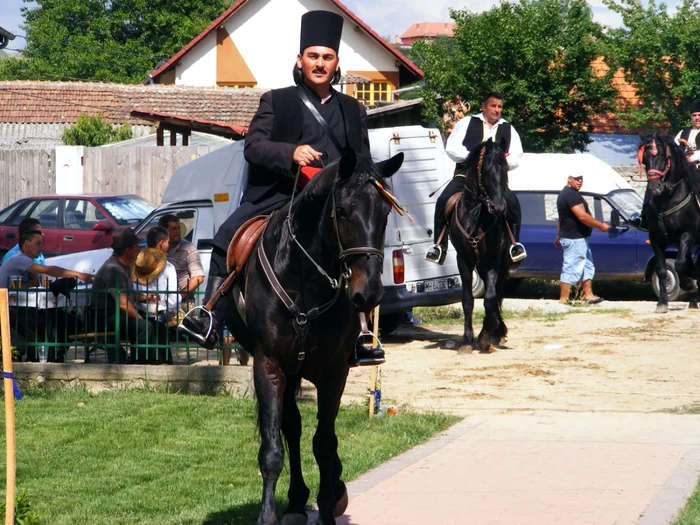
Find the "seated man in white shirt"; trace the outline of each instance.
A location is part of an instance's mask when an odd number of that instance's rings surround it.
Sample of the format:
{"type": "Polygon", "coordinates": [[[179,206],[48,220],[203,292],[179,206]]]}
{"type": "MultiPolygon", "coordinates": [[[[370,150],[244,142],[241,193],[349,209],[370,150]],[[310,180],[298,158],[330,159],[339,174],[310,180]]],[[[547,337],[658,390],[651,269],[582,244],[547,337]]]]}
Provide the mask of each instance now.
{"type": "MultiPolygon", "coordinates": [[[[167,332],[170,321],[177,318],[180,297],[178,287],[177,274],[175,268],[167,259],[169,236],[167,230],[158,226],[150,229],[147,235],[147,248],[140,252],[132,269],[132,278],[137,295],[136,306],[149,319],[156,333],[156,338],[160,344],[167,344],[168,339],[167,332]]],[[[157,352],[149,352],[152,358],[148,362],[159,363],[166,362],[172,364],[172,358],[168,350],[159,348],[157,352]]]]}

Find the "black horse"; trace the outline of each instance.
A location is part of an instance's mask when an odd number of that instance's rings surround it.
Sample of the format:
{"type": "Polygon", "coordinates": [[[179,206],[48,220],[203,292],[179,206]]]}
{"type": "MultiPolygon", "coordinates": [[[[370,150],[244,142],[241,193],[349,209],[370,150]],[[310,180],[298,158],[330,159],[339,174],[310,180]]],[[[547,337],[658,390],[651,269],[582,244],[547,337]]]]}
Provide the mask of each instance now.
{"type": "Polygon", "coordinates": [[[288,446],[290,477],[287,506],[282,525],[307,525],[306,508],[310,492],[303,479],[300,454],[301,420],[295,397],[303,377],[317,388],[317,429],[313,439],[313,449],[320,473],[320,487],[317,499],[319,514],[318,524],[332,525],[348,506],[346,486],[341,479],[342,465],[337,452],[338,441],[335,432],[335,422],[349,369],[348,359],[354,350],[360,329],[359,312],[368,312],[382,300],[383,244],[388,215],[396,201],[384,189],[385,179],[397,171],[403,161],[403,153],[376,165],[369,160],[359,159],[348,149],[340,159],[323,169],[290,204],[272,216],[244,271],[241,286],[245,299],[245,323],[231,294],[226,295],[226,323],[240,344],[254,356],[254,376],[261,441],[258,458],[263,481],[262,506],[257,525],[276,524],[275,487],[284,463],[283,434],[288,446]]]}
{"type": "Polygon", "coordinates": [[[506,203],[504,197],[507,182],[508,166],[505,154],[506,142],[495,143],[490,139],[474,147],[466,160],[467,167],[465,187],[450,218],[449,233],[457,253],[458,266],[462,281],[462,303],[464,314],[464,338],[460,345],[483,351],[491,351],[493,346],[497,347],[503,344],[508,331],[500,312],[510,263],[505,224],[506,203]],[[474,300],[472,292],[472,273],[475,266],[486,287],[484,299],[485,316],[483,326],[478,338],[474,337],[472,322],[474,300]]]}
{"type": "Polygon", "coordinates": [[[697,193],[698,183],[692,178],[698,176],[691,171],[697,168],[686,160],[684,148],[676,144],[672,136],[660,133],[640,135],[642,141],[638,156],[640,167],[646,169],[648,199],[643,211],[649,230],[649,237],[656,260],[656,272],[659,283],[659,297],[656,313],[666,313],[668,309],[666,251],[669,246],[679,247],[675,263],[680,288],[690,293],[689,308],[698,308],[698,294],[695,280],[700,274],[692,256],[693,247],[700,241],[700,210],[697,193]]]}

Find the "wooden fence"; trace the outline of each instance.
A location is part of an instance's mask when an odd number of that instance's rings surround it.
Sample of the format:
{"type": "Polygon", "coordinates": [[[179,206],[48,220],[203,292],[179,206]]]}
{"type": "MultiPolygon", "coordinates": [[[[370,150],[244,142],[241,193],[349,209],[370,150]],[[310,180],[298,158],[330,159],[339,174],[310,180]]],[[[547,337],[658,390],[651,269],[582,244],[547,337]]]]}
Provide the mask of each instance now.
{"type": "Polygon", "coordinates": [[[56,189],[55,160],[55,150],[0,150],[0,210],[21,198],[33,195],[50,194],[55,193],[56,189]]]}
{"type": "Polygon", "coordinates": [[[83,193],[134,193],[156,204],[159,204],[163,193],[175,169],[215,149],[215,146],[140,147],[136,146],[85,149],[83,163],[84,172],[83,193]]]}
{"type": "MultiPolygon", "coordinates": [[[[82,179],[82,193],[88,194],[119,193],[131,193],[136,194],[158,205],[173,172],[186,163],[210,152],[221,146],[198,146],[150,147],[126,146],[103,148],[84,148],[83,152],[82,167],[76,166],[74,172],[66,174],[62,172],[61,176],[73,176],[82,179]]],[[[0,210],[19,199],[36,195],[56,193],[57,184],[56,173],[56,154],[54,149],[48,150],[0,150],[0,210]]]]}

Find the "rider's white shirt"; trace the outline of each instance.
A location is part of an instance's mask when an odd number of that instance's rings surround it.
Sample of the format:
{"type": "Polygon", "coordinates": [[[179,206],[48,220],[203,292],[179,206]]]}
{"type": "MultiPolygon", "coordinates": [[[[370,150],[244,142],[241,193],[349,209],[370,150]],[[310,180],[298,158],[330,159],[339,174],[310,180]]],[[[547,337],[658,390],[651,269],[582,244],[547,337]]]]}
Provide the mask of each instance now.
{"type": "MultiPolygon", "coordinates": [[[[692,128],[690,132],[688,139],[688,144],[695,144],[696,137],[700,130],[696,128],[692,128]]],[[[700,162],[700,150],[695,150],[693,154],[688,158],[694,162],[700,162]]],[[[682,129],[675,137],[675,142],[680,145],[679,140],[683,131],[682,129]]]]}
{"type": "MultiPolygon", "coordinates": [[[[478,118],[482,121],[484,141],[490,138],[495,139],[498,127],[501,123],[508,122],[504,119],[500,118],[493,127],[489,126],[484,117],[483,112],[476,115],[465,117],[456,124],[447,141],[446,146],[446,152],[450,159],[457,163],[462,162],[467,158],[469,152],[463,143],[469,124],[472,118],[478,118]]],[[[523,152],[521,140],[515,128],[511,124],[511,138],[509,152],[507,159],[510,171],[518,166],[523,152]]]]}

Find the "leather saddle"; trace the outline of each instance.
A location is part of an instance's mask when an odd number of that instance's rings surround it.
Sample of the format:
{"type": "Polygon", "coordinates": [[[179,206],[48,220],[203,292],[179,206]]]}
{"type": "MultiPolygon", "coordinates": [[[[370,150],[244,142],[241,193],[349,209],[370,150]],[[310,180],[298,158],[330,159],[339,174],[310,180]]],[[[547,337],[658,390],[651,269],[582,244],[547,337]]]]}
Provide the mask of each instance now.
{"type": "Polygon", "coordinates": [[[236,275],[239,275],[258,241],[264,231],[270,216],[256,216],[245,222],[235,233],[227,249],[226,262],[228,272],[234,271],[236,275]]]}

